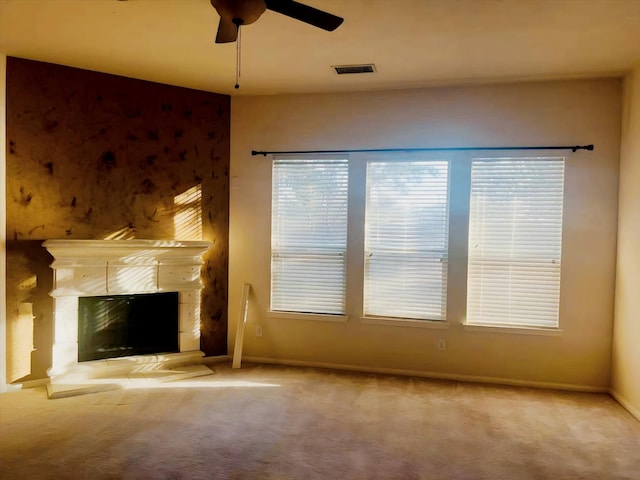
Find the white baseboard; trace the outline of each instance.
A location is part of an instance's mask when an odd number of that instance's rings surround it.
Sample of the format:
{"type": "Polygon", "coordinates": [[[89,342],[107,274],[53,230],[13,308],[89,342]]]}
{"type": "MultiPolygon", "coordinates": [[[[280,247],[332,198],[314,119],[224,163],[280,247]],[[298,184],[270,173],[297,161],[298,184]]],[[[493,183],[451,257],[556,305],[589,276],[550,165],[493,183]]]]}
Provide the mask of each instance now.
{"type": "Polygon", "coordinates": [[[562,390],[593,393],[609,393],[609,388],[597,386],[548,382],[542,382],[494,377],[466,375],[435,372],[377,367],[319,362],[284,359],[277,359],[265,357],[244,356],[242,360],[248,362],[296,366],[321,368],[350,371],[398,375],[457,381],[528,387],[562,390]]]}
{"type": "Polygon", "coordinates": [[[231,360],[231,356],[229,355],[221,355],[217,356],[204,357],[201,359],[201,363],[206,364],[210,364],[221,363],[226,362],[231,360]]]}
{"type": "MultiPolygon", "coordinates": [[[[616,392],[605,387],[585,385],[548,382],[541,382],[495,377],[465,375],[378,367],[370,367],[358,365],[341,364],[283,359],[278,359],[263,357],[245,356],[242,360],[248,362],[305,367],[323,368],[337,370],[419,377],[445,380],[517,386],[563,390],[594,393],[608,393],[634,416],[640,420],[640,411],[634,407],[616,392]]],[[[43,386],[49,383],[49,378],[26,381],[20,384],[12,384],[8,385],[8,391],[43,386]]],[[[223,363],[231,360],[231,355],[222,355],[218,356],[206,357],[201,359],[201,363],[208,364],[223,363]]]]}
{"type": "Polygon", "coordinates": [[[621,406],[622,406],[632,415],[637,419],[640,420],[640,410],[635,407],[627,400],[614,390],[610,388],[609,393],[621,406]]]}

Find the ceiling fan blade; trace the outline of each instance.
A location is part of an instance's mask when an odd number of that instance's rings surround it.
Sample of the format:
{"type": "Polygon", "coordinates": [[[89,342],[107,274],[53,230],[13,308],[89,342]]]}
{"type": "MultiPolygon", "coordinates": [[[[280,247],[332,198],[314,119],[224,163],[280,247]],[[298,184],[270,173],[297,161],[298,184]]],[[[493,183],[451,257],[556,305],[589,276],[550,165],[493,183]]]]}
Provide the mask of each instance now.
{"type": "Polygon", "coordinates": [[[292,0],[264,0],[268,9],[293,18],[328,31],[333,31],[343,23],[344,19],[342,18],[292,0]]]}
{"type": "Polygon", "coordinates": [[[238,28],[230,19],[226,19],[221,16],[216,37],[215,43],[225,43],[236,42],[238,33],[238,28]]]}

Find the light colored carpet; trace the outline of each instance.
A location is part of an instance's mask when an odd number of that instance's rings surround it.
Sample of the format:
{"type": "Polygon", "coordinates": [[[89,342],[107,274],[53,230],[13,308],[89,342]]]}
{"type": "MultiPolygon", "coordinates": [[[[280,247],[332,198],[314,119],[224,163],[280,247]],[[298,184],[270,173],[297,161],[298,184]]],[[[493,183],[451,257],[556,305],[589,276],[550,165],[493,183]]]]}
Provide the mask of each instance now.
{"type": "Polygon", "coordinates": [[[571,393],[287,367],[251,366],[235,371],[226,366],[215,366],[216,375],[144,388],[106,392],[49,401],[43,388],[0,395],[0,479],[429,479],[640,479],[640,423],[607,395],[571,393]]]}

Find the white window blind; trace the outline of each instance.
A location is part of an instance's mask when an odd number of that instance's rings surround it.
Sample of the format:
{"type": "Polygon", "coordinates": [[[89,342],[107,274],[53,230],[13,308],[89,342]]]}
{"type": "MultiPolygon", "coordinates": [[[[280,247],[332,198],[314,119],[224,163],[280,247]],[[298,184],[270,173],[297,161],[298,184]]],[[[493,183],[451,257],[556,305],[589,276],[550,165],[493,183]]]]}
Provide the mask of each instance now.
{"type": "Polygon", "coordinates": [[[442,320],[446,319],[446,298],[448,239],[448,161],[393,161],[389,162],[369,162],[367,169],[367,186],[365,240],[364,315],[419,319],[442,320]]]}
{"type": "Polygon", "coordinates": [[[559,306],[564,176],[564,158],[502,158],[498,159],[473,159],[472,164],[468,264],[468,288],[467,323],[475,324],[545,327],[557,327],[559,306]]]}
{"type": "Polygon", "coordinates": [[[272,207],[271,309],[278,311],[337,314],[345,312],[345,262],[347,231],[348,160],[310,159],[297,160],[283,159],[273,162],[272,207]]]}

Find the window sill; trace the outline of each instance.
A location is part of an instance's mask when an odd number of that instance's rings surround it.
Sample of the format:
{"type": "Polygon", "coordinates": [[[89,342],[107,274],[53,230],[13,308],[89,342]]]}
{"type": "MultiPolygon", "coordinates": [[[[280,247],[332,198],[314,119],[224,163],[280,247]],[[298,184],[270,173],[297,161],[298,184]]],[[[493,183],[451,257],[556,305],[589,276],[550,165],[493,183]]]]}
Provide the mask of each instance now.
{"type": "Polygon", "coordinates": [[[556,328],[530,327],[520,326],[498,325],[485,324],[487,325],[475,324],[471,325],[466,323],[462,325],[466,331],[488,333],[499,333],[510,334],[527,335],[550,336],[562,336],[563,330],[556,328]]]}
{"type": "Polygon", "coordinates": [[[445,321],[424,320],[397,318],[365,316],[360,319],[362,324],[364,324],[394,326],[418,328],[437,329],[448,329],[450,324],[445,321]]]}
{"type": "Polygon", "coordinates": [[[325,314],[309,313],[293,312],[267,311],[267,317],[271,319],[305,320],[338,323],[346,323],[348,320],[348,315],[334,314],[325,314]]]}

